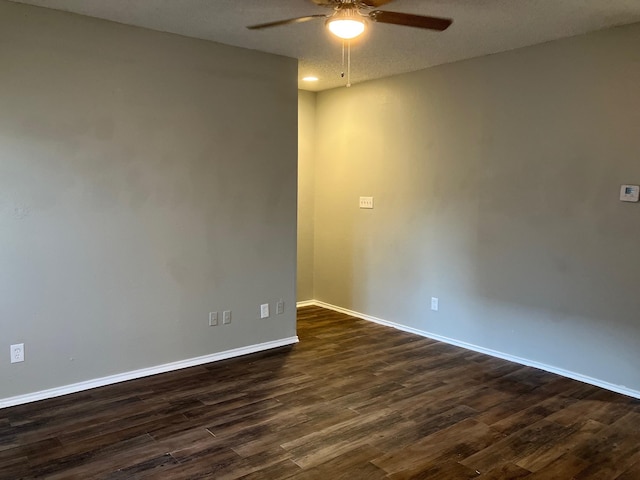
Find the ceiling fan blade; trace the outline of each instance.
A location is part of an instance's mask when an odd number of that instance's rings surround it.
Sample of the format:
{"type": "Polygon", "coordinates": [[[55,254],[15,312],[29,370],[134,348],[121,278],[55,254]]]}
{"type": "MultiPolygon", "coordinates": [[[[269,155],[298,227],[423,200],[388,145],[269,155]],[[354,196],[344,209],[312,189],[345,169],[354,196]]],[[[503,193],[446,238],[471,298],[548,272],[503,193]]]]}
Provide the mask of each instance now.
{"type": "Polygon", "coordinates": [[[391,24],[442,31],[446,30],[453,22],[453,20],[444,18],[433,17],[402,13],[378,10],[369,13],[370,18],[375,22],[391,24]]]}
{"type": "Polygon", "coordinates": [[[392,2],[393,0],[360,0],[361,2],[362,3],[370,7],[379,7],[392,2]]]}
{"type": "MultiPolygon", "coordinates": [[[[352,2],[357,3],[371,7],[379,7],[392,2],[393,0],[352,0],[352,2]]],[[[310,0],[317,5],[324,6],[334,6],[342,4],[342,0],[310,0]]]]}
{"type": "Polygon", "coordinates": [[[326,15],[321,14],[312,15],[283,20],[266,23],[257,25],[247,26],[248,29],[255,30],[273,27],[284,25],[292,24],[301,23],[313,20],[317,18],[326,18],[326,15]]]}

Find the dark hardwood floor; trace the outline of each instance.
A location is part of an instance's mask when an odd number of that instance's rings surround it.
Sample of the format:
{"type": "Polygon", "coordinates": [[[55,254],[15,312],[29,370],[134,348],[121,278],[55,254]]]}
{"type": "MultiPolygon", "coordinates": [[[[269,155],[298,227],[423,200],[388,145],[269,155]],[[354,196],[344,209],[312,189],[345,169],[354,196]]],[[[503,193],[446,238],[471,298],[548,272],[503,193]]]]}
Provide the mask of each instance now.
{"type": "Polygon", "coordinates": [[[640,402],[635,400],[558,376],[461,349],[326,310],[310,307],[299,309],[299,334],[301,341],[298,345],[133,381],[55,399],[0,410],[0,479],[7,479],[293,479],[424,479],[640,479],[640,402]]]}

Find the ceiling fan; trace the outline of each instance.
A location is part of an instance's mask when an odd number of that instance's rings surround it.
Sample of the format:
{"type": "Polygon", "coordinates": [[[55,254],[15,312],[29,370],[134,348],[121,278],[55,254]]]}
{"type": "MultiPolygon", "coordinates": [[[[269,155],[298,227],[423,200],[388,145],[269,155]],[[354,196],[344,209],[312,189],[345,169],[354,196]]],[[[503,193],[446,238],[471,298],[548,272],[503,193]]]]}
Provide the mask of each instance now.
{"type": "Polygon", "coordinates": [[[324,17],[327,28],[335,35],[346,40],[355,38],[364,32],[366,24],[365,18],[374,22],[441,31],[446,30],[452,23],[451,19],[379,10],[375,9],[391,2],[394,0],[310,0],[317,5],[332,8],[334,12],[327,14],[318,14],[271,22],[246,27],[252,30],[257,30],[291,24],[302,23],[324,17]]]}

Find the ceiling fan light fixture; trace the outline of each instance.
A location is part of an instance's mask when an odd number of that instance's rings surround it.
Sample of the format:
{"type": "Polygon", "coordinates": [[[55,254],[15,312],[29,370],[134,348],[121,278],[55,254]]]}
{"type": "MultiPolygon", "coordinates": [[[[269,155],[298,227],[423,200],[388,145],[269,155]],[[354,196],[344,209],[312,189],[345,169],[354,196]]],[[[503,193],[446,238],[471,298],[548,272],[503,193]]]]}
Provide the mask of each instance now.
{"type": "Polygon", "coordinates": [[[364,19],[354,11],[346,9],[342,11],[339,11],[333,16],[326,21],[326,25],[330,32],[342,39],[349,40],[357,37],[363,33],[366,25],[364,19]]]}

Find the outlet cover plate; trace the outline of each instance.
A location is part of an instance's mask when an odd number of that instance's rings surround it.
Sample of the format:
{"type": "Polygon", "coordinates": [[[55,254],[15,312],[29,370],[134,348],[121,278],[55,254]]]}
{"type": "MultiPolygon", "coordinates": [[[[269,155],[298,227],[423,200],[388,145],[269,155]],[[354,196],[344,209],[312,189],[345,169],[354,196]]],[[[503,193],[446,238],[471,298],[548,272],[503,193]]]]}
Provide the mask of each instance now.
{"type": "Polygon", "coordinates": [[[270,314],[269,313],[269,305],[268,303],[266,304],[262,304],[260,307],[260,318],[265,319],[263,318],[268,318],[270,314]]]}
{"type": "Polygon", "coordinates": [[[11,358],[11,363],[15,363],[24,362],[24,343],[20,343],[22,344],[15,344],[10,346],[11,358]]]}
{"type": "Polygon", "coordinates": [[[231,310],[225,310],[227,311],[223,311],[223,324],[231,324],[232,314],[231,310]]]}

